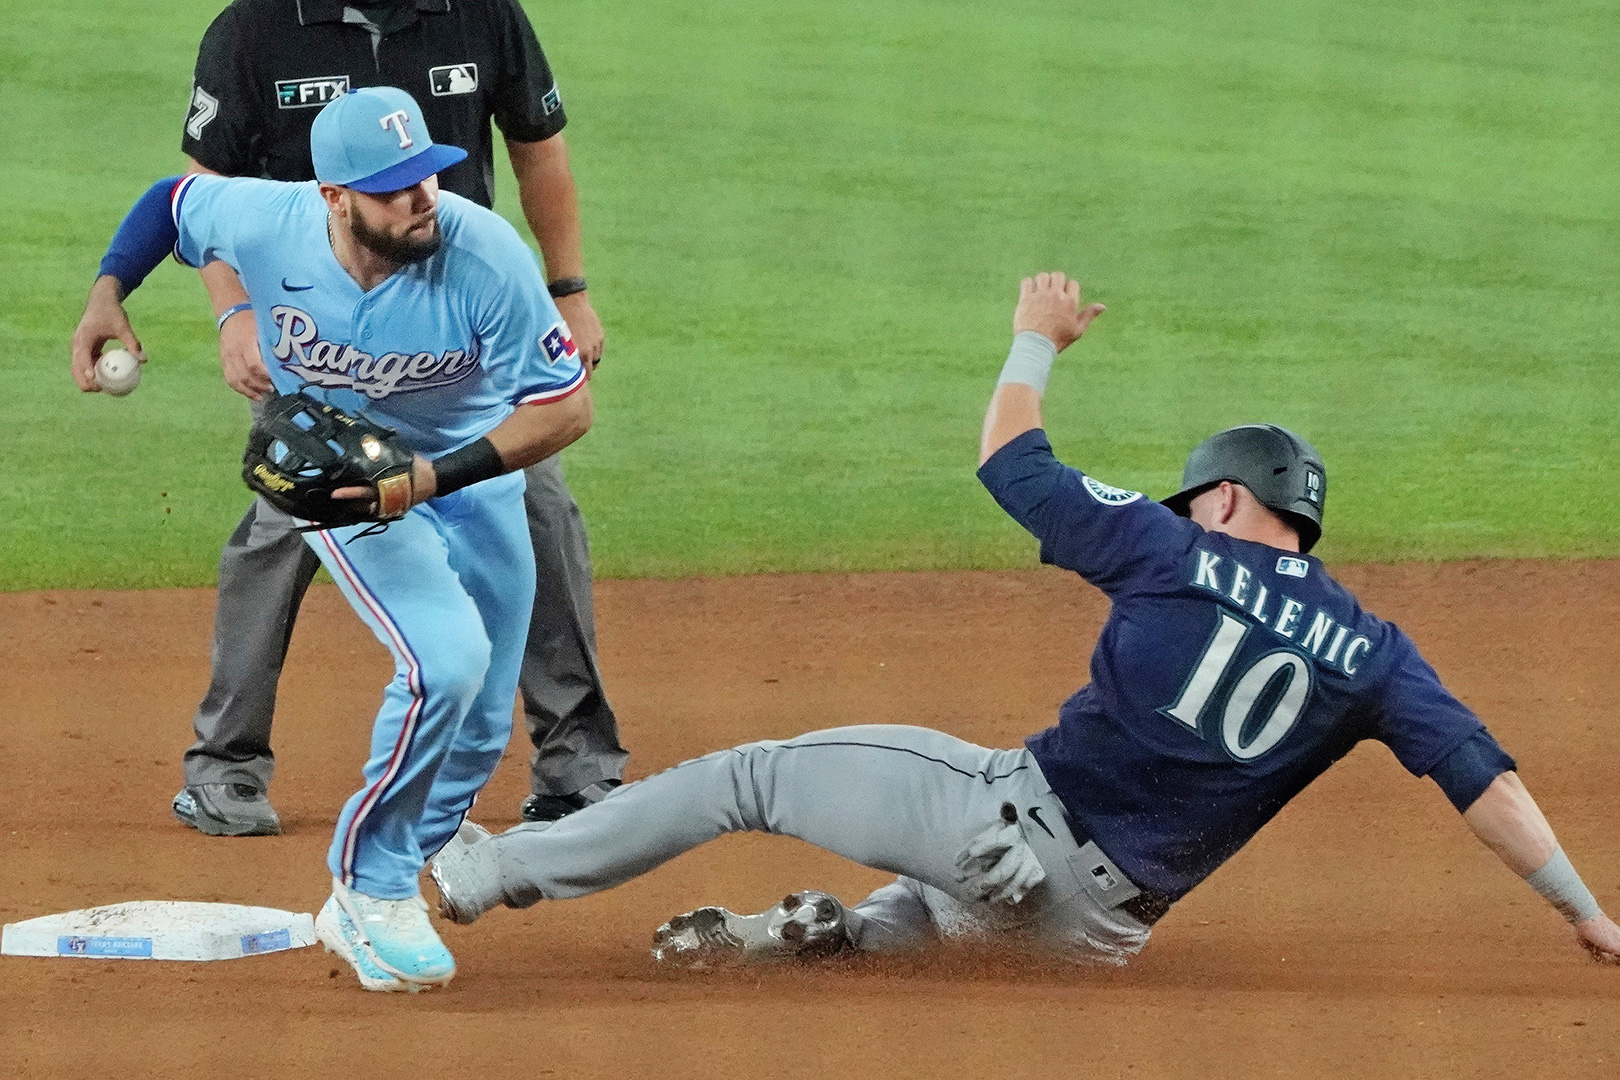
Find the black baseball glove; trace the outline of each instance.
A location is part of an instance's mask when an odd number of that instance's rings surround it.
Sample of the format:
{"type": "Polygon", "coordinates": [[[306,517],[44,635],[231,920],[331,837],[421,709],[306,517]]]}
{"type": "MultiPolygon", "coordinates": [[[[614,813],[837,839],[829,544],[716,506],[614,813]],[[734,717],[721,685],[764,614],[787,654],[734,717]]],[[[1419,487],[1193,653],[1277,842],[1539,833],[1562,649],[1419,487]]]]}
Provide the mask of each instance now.
{"type": "Polygon", "coordinates": [[[412,466],[414,454],[393,429],[344,412],[301,393],[268,397],[252,427],[244,455],[243,477],[248,486],[286,513],[313,523],[308,529],[397,520],[413,506],[412,466]],[[345,487],[371,487],[376,499],[333,499],[332,492],[345,487]]]}

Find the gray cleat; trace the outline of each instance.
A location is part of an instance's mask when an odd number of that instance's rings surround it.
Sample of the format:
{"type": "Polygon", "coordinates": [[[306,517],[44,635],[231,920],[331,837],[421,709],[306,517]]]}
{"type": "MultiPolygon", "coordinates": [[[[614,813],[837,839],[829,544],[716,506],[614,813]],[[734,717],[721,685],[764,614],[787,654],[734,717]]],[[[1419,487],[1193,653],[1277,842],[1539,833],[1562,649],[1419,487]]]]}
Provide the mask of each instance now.
{"type": "Polygon", "coordinates": [[[464,820],[455,835],[430,861],[430,875],[439,893],[439,908],[444,917],[458,924],[471,924],[483,913],[503,903],[498,862],[492,849],[485,849],[484,844],[493,837],[489,831],[468,820],[464,820]]]}
{"type": "Polygon", "coordinates": [[[831,955],[848,944],[845,909],[835,897],[821,891],[807,890],[790,894],[770,909],[757,915],[739,915],[720,907],[705,907],[676,916],[654,932],[652,954],[656,961],[701,965],[709,961],[740,960],[749,961],[831,955]]]}
{"type": "Polygon", "coordinates": [[[250,785],[241,783],[218,783],[187,786],[180,790],[172,801],[172,811],[180,822],[210,836],[254,836],[279,835],[282,831],[280,820],[264,794],[250,785]]]}

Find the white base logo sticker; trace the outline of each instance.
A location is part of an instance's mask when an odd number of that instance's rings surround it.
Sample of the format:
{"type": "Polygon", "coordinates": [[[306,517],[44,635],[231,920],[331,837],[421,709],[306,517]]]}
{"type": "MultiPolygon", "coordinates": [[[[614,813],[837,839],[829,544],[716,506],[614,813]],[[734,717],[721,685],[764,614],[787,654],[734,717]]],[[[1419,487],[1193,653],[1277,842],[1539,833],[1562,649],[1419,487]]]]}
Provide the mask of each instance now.
{"type": "Polygon", "coordinates": [[[430,68],[429,73],[431,91],[434,96],[447,96],[469,94],[476,91],[478,83],[478,71],[476,63],[469,63],[430,68]]]}
{"type": "Polygon", "coordinates": [[[1088,475],[1082,475],[1084,486],[1096,500],[1107,505],[1121,506],[1142,498],[1142,493],[1121,489],[1101,483],[1088,475]]]}

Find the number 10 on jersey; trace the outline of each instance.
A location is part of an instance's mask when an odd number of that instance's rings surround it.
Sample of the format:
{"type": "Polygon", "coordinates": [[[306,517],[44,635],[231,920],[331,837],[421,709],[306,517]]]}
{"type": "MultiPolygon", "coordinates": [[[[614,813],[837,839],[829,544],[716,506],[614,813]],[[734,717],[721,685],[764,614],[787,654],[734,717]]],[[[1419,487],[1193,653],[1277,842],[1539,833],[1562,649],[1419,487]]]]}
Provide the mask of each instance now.
{"type": "MultiPolygon", "coordinates": [[[[1236,759],[1243,762],[1257,759],[1275,747],[1296,723],[1313,687],[1313,673],[1306,659],[1293,651],[1279,649],[1262,655],[1230,686],[1223,703],[1217,699],[1213,706],[1220,719],[1218,733],[1223,747],[1236,759]],[[1250,716],[1263,696],[1272,702],[1269,712],[1257,727],[1250,716]],[[1281,680],[1280,692],[1266,693],[1281,680]]],[[[1218,626],[1175,703],[1159,712],[1199,732],[1199,720],[1225,679],[1232,660],[1252,628],[1249,624],[1221,609],[1218,626]]]]}

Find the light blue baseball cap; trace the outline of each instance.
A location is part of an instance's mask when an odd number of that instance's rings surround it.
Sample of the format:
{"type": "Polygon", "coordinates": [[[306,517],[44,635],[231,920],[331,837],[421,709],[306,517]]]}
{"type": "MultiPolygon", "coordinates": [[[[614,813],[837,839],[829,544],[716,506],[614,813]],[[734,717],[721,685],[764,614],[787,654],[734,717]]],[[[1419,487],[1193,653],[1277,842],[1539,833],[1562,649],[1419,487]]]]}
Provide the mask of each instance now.
{"type": "Polygon", "coordinates": [[[374,195],[409,188],[467,158],[467,150],[433,142],[417,102],[406,91],[392,87],[369,87],[338,95],[315,118],[309,138],[316,179],[374,195]]]}

